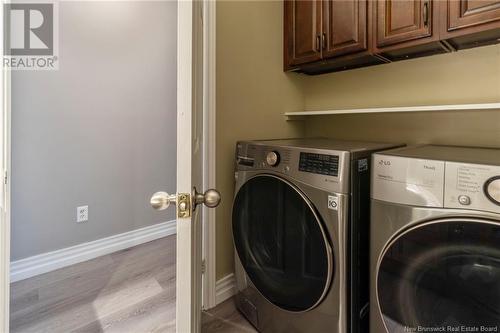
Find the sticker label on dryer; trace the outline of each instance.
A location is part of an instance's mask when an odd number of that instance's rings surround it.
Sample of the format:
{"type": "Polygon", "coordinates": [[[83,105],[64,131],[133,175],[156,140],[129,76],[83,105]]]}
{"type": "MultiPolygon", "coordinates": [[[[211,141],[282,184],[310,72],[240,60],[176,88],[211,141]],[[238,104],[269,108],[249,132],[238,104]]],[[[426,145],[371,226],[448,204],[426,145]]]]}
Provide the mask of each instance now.
{"type": "Polygon", "coordinates": [[[338,210],[338,197],[336,196],[329,195],[328,198],[328,209],[334,210],[338,210]]]}
{"type": "Polygon", "coordinates": [[[421,206],[442,207],[443,203],[444,167],[444,161],[431,160],[382,155],[375,154],[373,158],[372,198],[379,200],[397,203],[421,206]]]}

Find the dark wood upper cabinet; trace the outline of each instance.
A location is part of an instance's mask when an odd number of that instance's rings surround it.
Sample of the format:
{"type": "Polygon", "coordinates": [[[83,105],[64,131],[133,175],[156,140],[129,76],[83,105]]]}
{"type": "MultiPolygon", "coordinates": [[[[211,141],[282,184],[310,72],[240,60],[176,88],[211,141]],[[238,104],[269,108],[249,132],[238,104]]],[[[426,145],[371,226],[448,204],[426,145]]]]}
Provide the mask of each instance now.
{"type": "Polygon", "coordinates": [[[388,0],[378,0],[376,7],[376,43],[379,48],[432,36],[432,21],[433,14],[432,5],[432,1],[428,0],[398,0],[394,1],[388,0]]]}
{"type": "Polygon", "coordinates": [[[322,9],[321,1],[311,0],[285,0],[285,17],[284,21],[285,27],[285,69],[294,67],[294,66],[315,61],[321,59],[322,9]]]}
{"type": "Polygon", "coordinates": [[[285,70],[296,70],[309,74],[317,74],[354,68],[454,51],[461,49],[500,42],[500,0],[284,0],[284,64],[285,70]]]}
{"type": "Polygon", "coordinates": [[[454,0],[452,1],[447,1],[448,9],[448,15],[447,30],[451,31],[459,29],[468,28],[479,25],[500,21],[500,0],[454,0]]]}
{"type": "Polygon", "coordinates": [[[333,57],[367,50],[367,24],[368,20],[367,15],[367,6],[368,4],[366,0],[323,0],[323,39],[322,43],[323,47],[323,57],[333,57]]]}
{"type": "Polygon", "coordinates": [[[479,31],[500,29],[500,0],[447,0],[442,3],[441,13],[443,23],[441,33],[443,38],[459,36],[460,35],[475,33],[479,31]]]}

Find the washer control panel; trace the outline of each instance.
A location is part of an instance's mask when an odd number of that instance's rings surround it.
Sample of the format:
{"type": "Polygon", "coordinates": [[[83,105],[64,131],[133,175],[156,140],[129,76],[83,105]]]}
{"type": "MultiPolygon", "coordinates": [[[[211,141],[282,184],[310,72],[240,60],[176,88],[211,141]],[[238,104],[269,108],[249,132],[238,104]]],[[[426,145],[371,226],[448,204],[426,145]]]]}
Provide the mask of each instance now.
{"type": "Polygon", "coordinates": [[[451,162],[446,162],[445,177],[444,206],[448,208],[463,208],[488,211],[500,213],[500,166],[495,166],[463,163],[451,162]]]}
{"type": "Polygon", "coordinates": [[[349,152],[326,149],[322,149],[295,147],[273,146],[259,143],[247,142],[238,142],[236,152],[236,171],[246,171],[257,170],[265,172],[268,171],[285,175],[316,187],[338,193],[349,193],[349,167],[350,159],[349,152]]]}

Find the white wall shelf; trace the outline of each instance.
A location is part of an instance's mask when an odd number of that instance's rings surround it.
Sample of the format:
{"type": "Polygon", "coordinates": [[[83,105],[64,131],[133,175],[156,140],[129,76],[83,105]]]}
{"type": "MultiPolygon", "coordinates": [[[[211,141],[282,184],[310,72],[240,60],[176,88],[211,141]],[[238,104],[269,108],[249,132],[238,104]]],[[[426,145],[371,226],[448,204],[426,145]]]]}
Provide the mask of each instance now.
{"type": "Polygon", "coordinates": [[[500,110],[500,103],[484,103],[480,104],[468,104],[446,105],[413,106],[405,107],[366,108],[356,109],[325,110],[321,111],[309,111],[287,112],[283,115],[287,116],[287,120],[301,120],[306,117],[313,116],[336,115],[345,114],[361,114],[384,113],[422,112],[431,112],[454,111],[463,111],[486,110],[500,110]]]}

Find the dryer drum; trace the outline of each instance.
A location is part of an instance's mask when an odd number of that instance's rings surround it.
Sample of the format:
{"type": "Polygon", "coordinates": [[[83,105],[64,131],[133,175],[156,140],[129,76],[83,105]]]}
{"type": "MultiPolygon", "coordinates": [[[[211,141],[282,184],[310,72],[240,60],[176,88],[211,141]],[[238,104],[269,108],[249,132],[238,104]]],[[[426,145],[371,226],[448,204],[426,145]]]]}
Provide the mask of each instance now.
{"type": "Polygon", "coordinates": [[[250,179],[242,186],[235,197],[232,222],[234,243],[241,263],[251,281],[257,289],[268,301],[285,310],[298,312],[310,310],[320,303],[326,294],[333,274],[333,263],[332,252],[321,221],[313,206],[297,187],[277,176],[263,174],[250,179]]]}
{"type": "Polygon", "coordinates": [[[490,327],[498,329],[500,322],[500,223],[475,219],[464,219],[449,221],[437,221],[413,228],[394,239],[387,248],[381,260],[377,276],[377,291],[380,310],[389,333],[402,332],[411,328],[424,327],[431,328],[464,326],[473,328],[490,327]]]}

